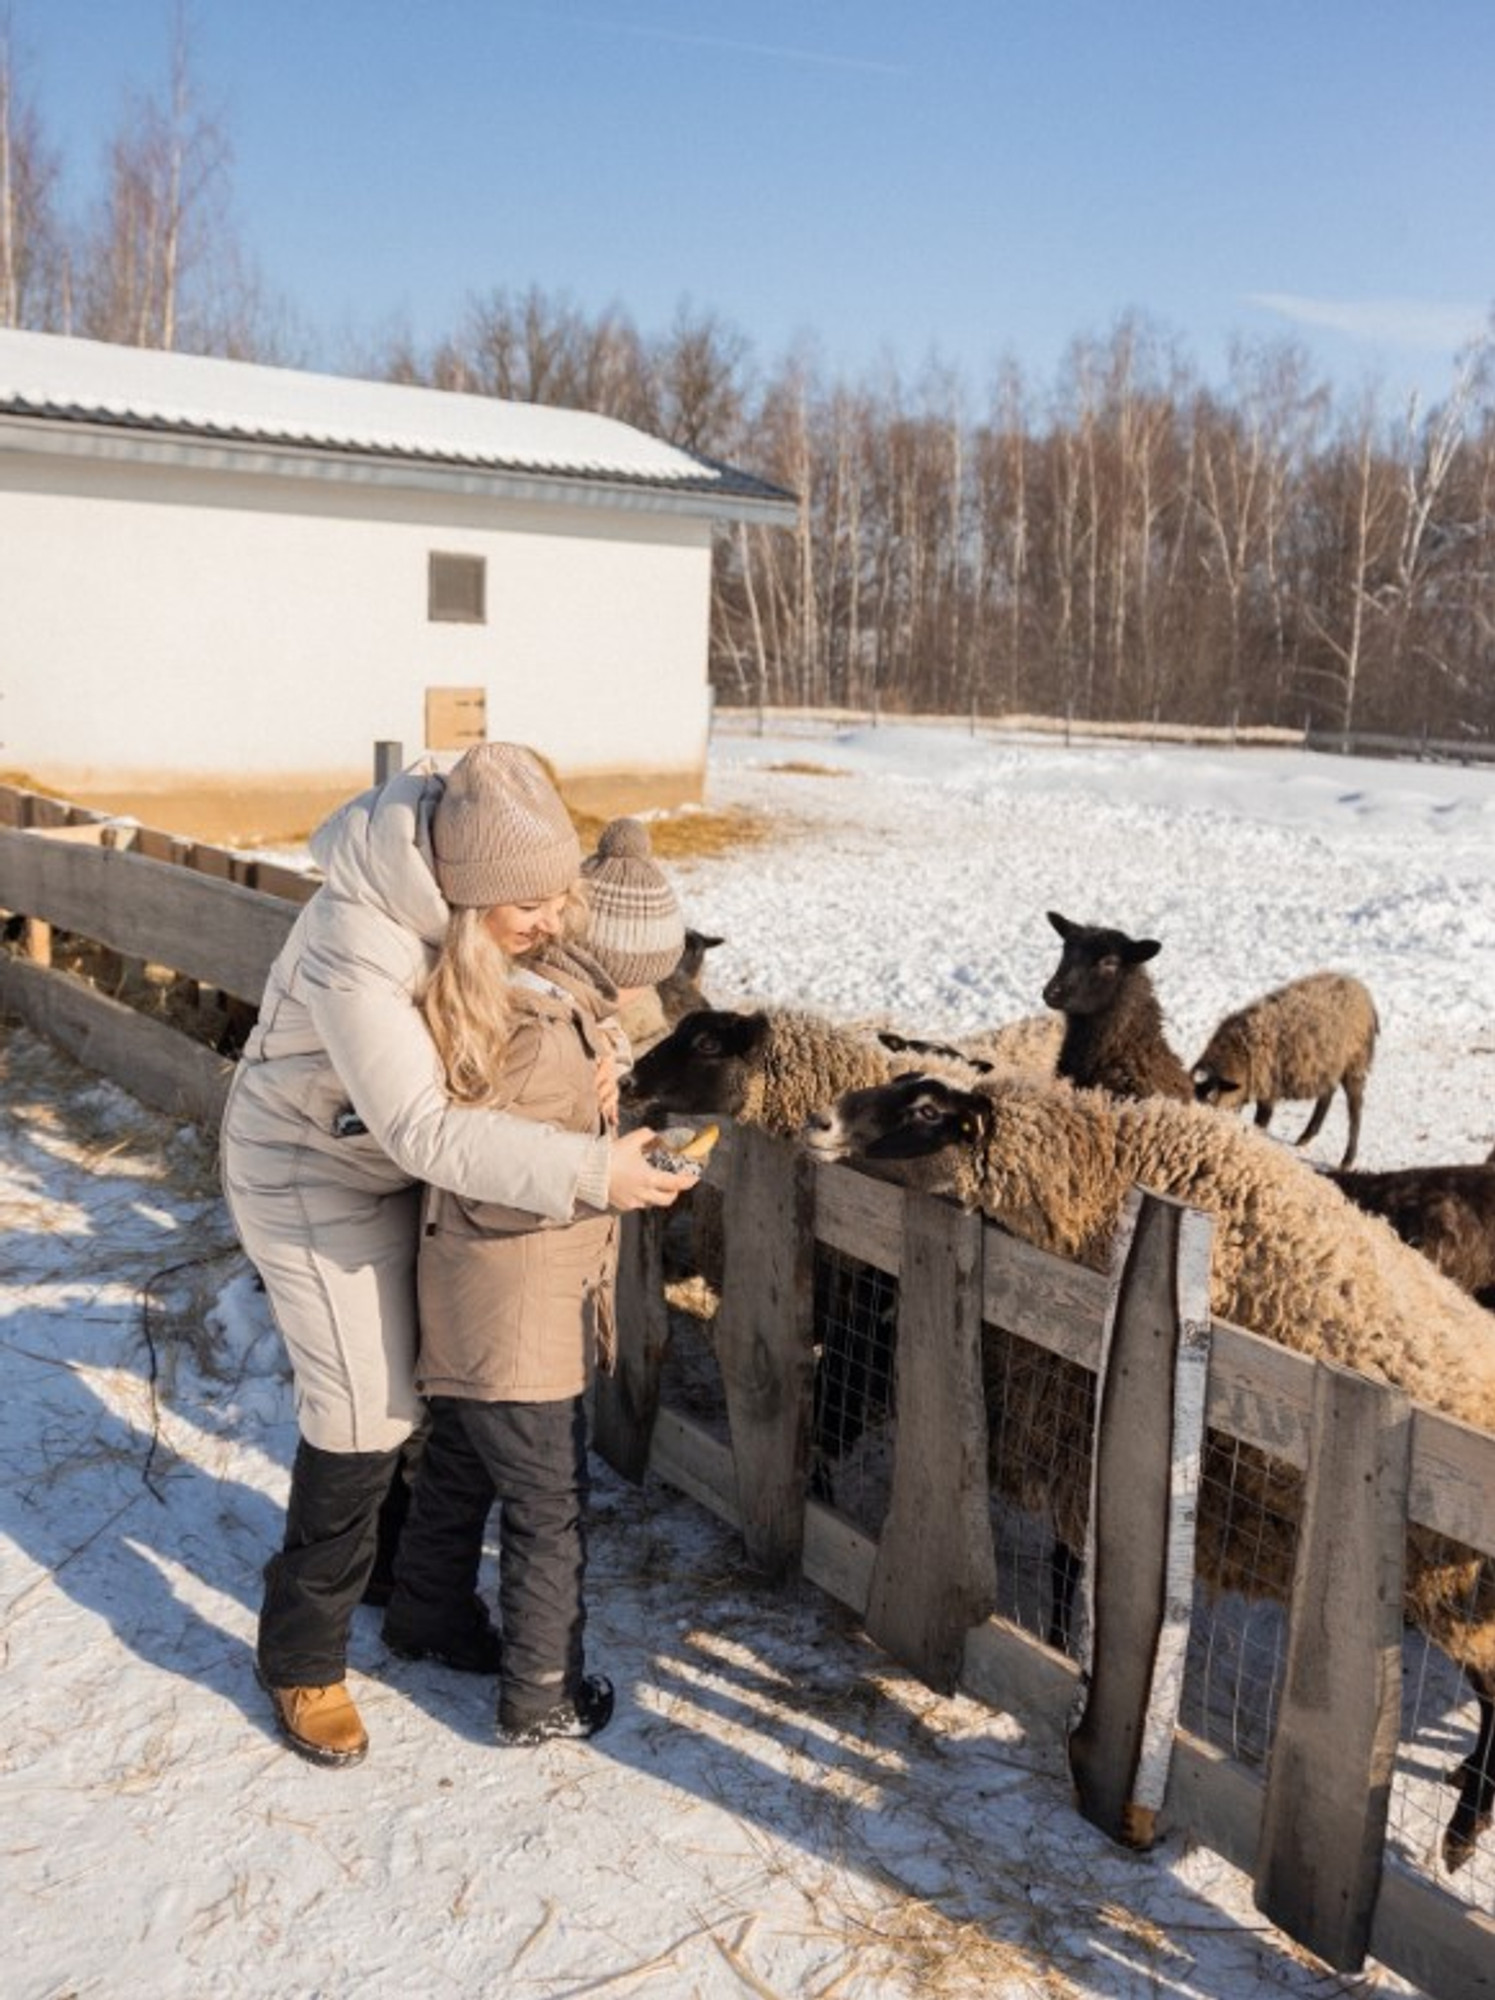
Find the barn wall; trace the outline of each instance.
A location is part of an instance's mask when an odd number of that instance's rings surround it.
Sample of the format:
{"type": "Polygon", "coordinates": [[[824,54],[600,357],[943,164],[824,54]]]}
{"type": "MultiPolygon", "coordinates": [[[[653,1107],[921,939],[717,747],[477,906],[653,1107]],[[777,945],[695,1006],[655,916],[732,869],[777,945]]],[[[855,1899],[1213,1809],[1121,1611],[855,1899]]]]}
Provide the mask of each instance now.
{"type": "Polygon", "coordinates": [[[355,787],[368,782],[374,741],[396,740],[413,756],[424,744],[424,690],[434,684],[485,689],[489,735],[533,741],[565,777],[658,776],[676,797],[698,796],[706,749],[710,526],[706,521],[603,506],[531,504],[392,487],[97,461],[5,450],[0,463],[0,765],[77,796],[124,785],[146,790],[213,780],[355,787]],[[427,621],[427,554],[433,549],[487,558],[487,623],[477,626],[427,621]]]}

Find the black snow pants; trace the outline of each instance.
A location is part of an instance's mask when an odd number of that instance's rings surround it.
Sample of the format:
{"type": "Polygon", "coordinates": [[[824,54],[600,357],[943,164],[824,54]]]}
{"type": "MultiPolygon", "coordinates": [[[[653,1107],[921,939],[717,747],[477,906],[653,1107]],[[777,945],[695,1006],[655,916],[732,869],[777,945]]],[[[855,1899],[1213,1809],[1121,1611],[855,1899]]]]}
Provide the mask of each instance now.
{"type": "MultiPolygon", "coordinates": [[[[274,1687],[335,1685],[345,1677],[348,1635],[353,1612],[367,1590],[381,1542],[397,1537],[409,1454],[408,1444],[386,1451],[354,1453],[329,1452],[302,1439],[294,1457],[283,1547],[267,1564],[257,1643],[257,1664],[262,1678],[274,1687]]],[[[481,1556],[481,1529],[467,1541],[467,1578],[455,1601],[470,1602],[481,1556]]]]}
{"type": "Polygon", "coordinates": [[[499,1509],[499,1615],[503,1653],[499,1708],[504,1724],[522,1727],[580,1688],[584,1667],[585,1512],[589,1490],[585,1405],[582,1397],[536,1403],[492,1402],[437,1396],[429,1398],[429,1430],[401,1538],[388,1621],[404,1634],[437,1636],[451,1605],[471,1590],[474,1523],[479,1535],[495,1501],[499,1509]]]}

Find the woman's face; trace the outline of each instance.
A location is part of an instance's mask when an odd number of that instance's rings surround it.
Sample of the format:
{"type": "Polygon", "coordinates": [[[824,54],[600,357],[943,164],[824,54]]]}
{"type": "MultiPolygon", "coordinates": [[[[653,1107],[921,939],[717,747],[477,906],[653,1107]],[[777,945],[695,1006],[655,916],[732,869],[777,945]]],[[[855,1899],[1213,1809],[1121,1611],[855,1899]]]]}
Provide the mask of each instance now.
{"type": "Polygon", "coordinates": [[[546,940],[561,936],[569,895],[564,893],[544,900],[490,906],[483,921],[492,939],[506,955],[512,958],[522,957],[546,940]]]}

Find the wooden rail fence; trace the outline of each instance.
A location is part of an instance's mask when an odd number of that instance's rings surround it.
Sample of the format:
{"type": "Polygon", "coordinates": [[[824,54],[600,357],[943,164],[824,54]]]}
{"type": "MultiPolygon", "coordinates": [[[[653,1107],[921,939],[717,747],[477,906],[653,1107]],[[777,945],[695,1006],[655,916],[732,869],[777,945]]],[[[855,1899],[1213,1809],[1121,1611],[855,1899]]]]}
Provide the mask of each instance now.
{"type": "MultiPolygon", "coordinates": [[[[713,1329],[730,1441],[672,1405],[664,1391],[671,1334],[663,1287],[663,1218],[628,1217],[620,1275],[618,1373],[599,1385],[594,1442],[616,1469],[635,1481],[652,1470],[741,1531],[748,1560],[768,1577],[802,1574],[860,1615],[870,1636],[937,1688],[959,1687],[1067,1744],[1081,1811],[1122,1839],[1184,1833],[1252,1875],[1263,1913],[1334,1966],[1353,1969],[1367,1951],[1442,2000],[1495,1996],[1495,1908],[1475,1907],[1386,1852],[1386,1801],[1395,1750],[1401,1631],[1400,1571],[1409,1520],[1495,1556],[1495,1441],[1359,1375],[1308,1360],[1207,1316],[1208,1220],[1154,1196],[1135,1195],[1108,1276],[1047,1256],[981,1219],[844,1166],[813,1168],[786,1143],[738,1129],[716,1150],[709,1172],[729,1215],[721,1306],[713,1329]],[[1264,1777],[1177,1725],[1178,1560],[1192,1500],[1179,1468],[1198,1455],[1198,1423],[1293,1466],[1306,1480],[1282,1694],[1264,1777]],[[1083,1667],[993,1611],[995,1576],[981,1360],[983,1329],[997,1328],[1097,1373],[1101,1390],[1086,1575],[1090,1651],[1083,1667]],[[891,1495],[876,1535],[809,1493],[815,1347],[812,1266],[817,1245],[900,1279],[891,1495]],[[1205,1385],[1191,1435],[1183,1389],[1191,1370],[1205,1385]]],[[[0,958],[0,1008],[170,1114],[217,1121],[232,1065],[206,1047],[47,962],[53,928],[251,1005],[313,879],[0,786],[0,904],[14,936],[0,958]]]]}

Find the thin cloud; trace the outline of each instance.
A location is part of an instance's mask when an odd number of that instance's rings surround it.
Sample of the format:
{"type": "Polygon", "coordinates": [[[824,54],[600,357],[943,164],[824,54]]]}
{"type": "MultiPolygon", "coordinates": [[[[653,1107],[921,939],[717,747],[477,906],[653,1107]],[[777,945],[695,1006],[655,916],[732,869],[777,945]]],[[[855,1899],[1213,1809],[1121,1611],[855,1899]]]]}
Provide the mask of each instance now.
{"type": "Polygon", "coordinates": [[[760,44],[715,36],[694,34],[616,21],[593,19],[593,26],[634,37],[810,66],[867,72],[891,76],[909,74],[907,66],[866,58],[815,51],[787,45],[760,44]]]}
{"type": "Polygon", "coordinates": [[[1468,304],[1437,304],[1414,300],[1325,300],[1291,294],[1257,293],[1247,295],[1247,302],[1300,324],[1336,331],[1356,340],[1438,352],[1453,352],[1479,335],[1486,321],[1487,308],[1468,304]]]}

